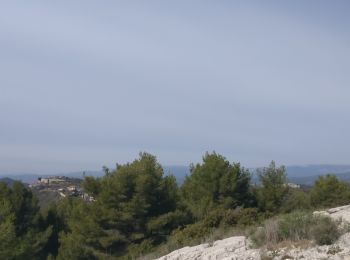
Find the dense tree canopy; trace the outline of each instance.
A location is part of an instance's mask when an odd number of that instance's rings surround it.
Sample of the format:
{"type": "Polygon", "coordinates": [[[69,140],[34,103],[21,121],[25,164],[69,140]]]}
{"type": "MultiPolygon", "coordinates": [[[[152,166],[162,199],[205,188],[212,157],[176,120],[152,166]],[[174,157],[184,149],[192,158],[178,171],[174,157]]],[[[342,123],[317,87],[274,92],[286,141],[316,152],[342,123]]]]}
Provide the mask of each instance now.
{"type": "Polygon", "coordinates": [[[257,170],[257,174],[261,185],[261,187],[257,192],[257,196],[259,203],[260,207],[265,211],[271,212],[275,212],[279,211],[282,206],[284,200],[285,200],[288,193],[288,188],[285,167],[283,166],[277,168],[273,160],[268,167],[257,170]]]}
{"type": "Polygon", "coordinates": [[[145,153],[141,153],[139,159],[124,165],[117,165],[116,169],[110,172],[100,179],[87,178],[83,186],[94,196],[97,202],[92,204],[80,203],[73,208],[71,220],[68,224],[70,230],[61,237],[62,244],[59,257],[63,259],[72,258],[82,255],[96,258],[122,254],[128,246],[140,243],[151,238],[150,243],[161,241],[178,225],[180,214],[176,212],[177,206],[178,189],[175,178],[171,176],[164,176],[162,167],[152,155],[145,153]],[[72,245],[71,241],[80,241],[72,245]]]}
{"type": "Polygon", "coordinates": [[[94,198],[91,202],[78,198],[65,198],[47,208],[39,209],[37,201],[30,189],[17,181],[11,188],[0,182],[0,259],[115,259],[119,258],[132,259],[149,252],[167,242],[174,248],[196,241],[200,241],[218,228],[239,227],[260,223],[268,216],[297,210],[342,205],[350,202],[350,187],[331,175],[319,177],[311,191],[288,187],[285,168],[276,166],[273,161],[268,167],[257,171],[259,182],[253,185],[251,181],[251,174],[238,163],[231,163],[223,156],[214,152],[204,154],[202,162],[190,167],[190,173],[186,178],[182,186],[178,187],[174,176],[166,176],[155,156],[147,153],[140,153],[139,158],[130,163],[118,164],[115,169],[104,168],[105,175],[100,178],[86,177],[82,185],[84,191],[94,198]]]}
{"type": "Polygon", "coordinates": [[[350,191],[348,185],[340,181],[333,175],[328,175],[324,176],[320,176],[316,181],[310,195],[312,204],[317,207],[328,207],[336,205],[341,205],[345,204],[350,203],[350,191]]]}
{"type": "Polygon", "coordinates": [[[39,208],[36,200],[31,192],[19,182],[15,182],[12,188],[7,187],[4,183],[0,183],[0,259],[41,259],[45,257],[43,250],[52,231],[51,232],[52,227],[42,227],[42,220],[39,214],[39,208]]]}
{"type": "Polygon", "coordinates": [[[190,174],[186,179],[182,187],[182,193],[184,201],[196,219],[201,219],[212,209],[219,206],[222,206],[226,208],[234,208],[240,206],[247,206],[252,204],[252,197],[250,185],[250,173],[239,165],[241,164],[231,164],[222,156],[214,152],[213,154],[206,153],[203,159],[203,163],[191,167],[190,174]]]}

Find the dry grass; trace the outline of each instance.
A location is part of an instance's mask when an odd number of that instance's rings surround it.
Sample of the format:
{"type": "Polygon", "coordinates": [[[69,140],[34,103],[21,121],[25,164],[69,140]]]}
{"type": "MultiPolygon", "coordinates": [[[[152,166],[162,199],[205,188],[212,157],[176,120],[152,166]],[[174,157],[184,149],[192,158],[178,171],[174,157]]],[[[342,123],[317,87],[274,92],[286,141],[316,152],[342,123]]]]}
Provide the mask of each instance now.
{"type": "Polygon", "coordinates": [[[266,221],[265,226],[263,230],[265,237],[266,240],[268,245],[273,244],[273,245],[279,242],[279,234],[278,236],[279,229],[279,221],[276,219],[271,219],[266,221]]]}
{"type": "Polygon", "coordinates": [[[266,245],[266,249],[270,251],[276,251],[282,249],[282,248],[290,250],[291,249],[297,248],[302,249],[307,249],[315,245],[315,244],[313,241],[304,239],[304,240],[295,241],[287,240],[282,241],[275,244],[270,244],[266,245]]]}

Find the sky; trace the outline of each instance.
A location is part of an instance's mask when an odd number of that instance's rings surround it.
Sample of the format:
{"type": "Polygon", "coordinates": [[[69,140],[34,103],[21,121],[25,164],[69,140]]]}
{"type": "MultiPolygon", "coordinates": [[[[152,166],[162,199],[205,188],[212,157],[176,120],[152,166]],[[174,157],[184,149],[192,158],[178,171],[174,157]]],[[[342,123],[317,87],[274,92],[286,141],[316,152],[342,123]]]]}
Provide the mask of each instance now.
{"type": "Polygon", "coordinates": [[[104,165],[110,166],[134,160],[142,150],[154,154],[163,165],[184,165],[199,162],[206,151],[216,151],[232,162],[238,162],[247,167],[267,166],[271,160],[284,165],[330,163],[335,164],[350,164],[350,119],[350,1],[344,1],[135,1],[14,1],[0,2],[0,173],[51,173],[100,169],[104,165]]]}

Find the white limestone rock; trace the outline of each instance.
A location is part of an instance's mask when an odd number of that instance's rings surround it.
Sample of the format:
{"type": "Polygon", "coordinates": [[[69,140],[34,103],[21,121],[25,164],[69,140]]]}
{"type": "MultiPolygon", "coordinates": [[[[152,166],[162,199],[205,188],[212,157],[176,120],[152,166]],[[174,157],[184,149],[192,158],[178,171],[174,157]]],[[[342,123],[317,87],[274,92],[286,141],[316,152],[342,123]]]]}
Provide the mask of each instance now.
{"type": "MultiPolygon", "coordinates": [[[[264,254],[264,256],[269,256],[273,259],[279,260],[296,259],[314,260],[319,259],[342,260],[350,260],[350,233],[346,233],[338,239],[338,240],[335,244],[327,246],[314,246],[306,249],[294,248],[289,249],[285,248],[281,248],[276,251],[272,252],[265,249],[251,249],[247,238],[243,236],[236,236],[216,241],[211,244],[207,243],[191,247],[185,247],[172,252],[169,254],[158,259],[161,260],[190,260],[194,259],[203,260],[260,260],[264,254]]],[[[350,222],[350,205],[334,208],[323,211],[314,212],[314,214],[325,215],[337,220],[340,219],[344,222],[350,222]]]]}
{"type": "Polygon", "coordinates": [[[260,255],[258,249],[249,249],[247,244],[249,244],[245,236],[236,236],[225,239],[216,241],[211,245],[207,243],[192,247],[185,247],[175,251],[163,257],[159,258],[159,260],[190,260],[194,259],[213,260],[260,260],[260,255]]]}

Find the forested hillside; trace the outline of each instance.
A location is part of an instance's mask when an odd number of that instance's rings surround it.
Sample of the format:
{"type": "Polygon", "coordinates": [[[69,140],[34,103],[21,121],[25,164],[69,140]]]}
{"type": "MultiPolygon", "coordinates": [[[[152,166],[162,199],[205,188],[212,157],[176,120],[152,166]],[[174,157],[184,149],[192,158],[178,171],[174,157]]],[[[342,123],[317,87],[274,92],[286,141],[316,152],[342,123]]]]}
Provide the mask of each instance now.
{"type": "Polygon", "coordinates": [[[182,185],[178,185],[174,176],[165,174],[163,168],[158,162],[155,156],[144,152],[132,162],[116,166],[116,169],[104,169],[105,174],[102,178],[86,177],[82,185],[85,192],[94,198],[90,203],[80,198],[65,198],[44,208],[39,208],[37,200],[31,191],[19,182],[15,182],[11,188],[4,183],[0,184],[0,259],[132,259],[155,252],[164,252],[201,241],[215,231],[236,228],[255,227],[271,217],[296,211],[308,211],[315,209],[346,204],[350,204],[350,189],[348,185],[338,180],[335,176],[329,175],[318,178],[310,191],[288,187],[286,172],[284,166],[278,167],[273,161],[269,166],[258,170],[259,186],[251,183],[251,173],[238,163],[229,162],[225,157],[214,152],[205,154],[201,163],[190,165],[190,173],[184,180],[182,185]]]}

